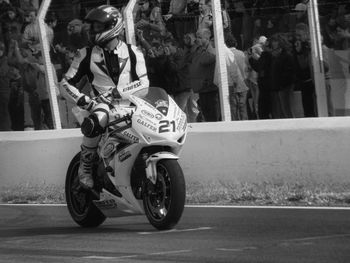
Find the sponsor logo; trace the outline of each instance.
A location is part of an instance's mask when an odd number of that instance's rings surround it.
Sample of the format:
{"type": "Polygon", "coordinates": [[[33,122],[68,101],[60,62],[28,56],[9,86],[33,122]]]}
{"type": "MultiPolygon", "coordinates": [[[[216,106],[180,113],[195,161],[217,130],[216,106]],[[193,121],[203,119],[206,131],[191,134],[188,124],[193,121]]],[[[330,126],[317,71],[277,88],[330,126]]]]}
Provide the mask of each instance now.
{"type": "Polygon", "coordinates": [[[67,93],[74,99],[78,99],[79,98],[76,94],[71,91],[69,85],[67,84],[63,84],[63,86],[67,93]]]}
{"type": "Polygon", "coordinates": [[[103,155],[105,158],[109,156],[114,152],[115,148],[115,144],[114,142],[110,142],[106,144],[103,150],[103,155]]]}
{"type": "Polygon", "coordinates": [[[127,87],[123,88],[123,92],[126,92],[134,89],[139,87],[140,85],[141,87],[141,82],[139,81],[129,86],[125,86],[127,87]]]}
{"type": "Polygon", "coordinates": [[[150,118],[154,118],[154,115],[152,113],[145,110],[142,110],[141,113],[146,116],[150,118]]]}
{"type": "Polygon", "coordinates": [[[139,138],[136,136],[126,131],[124,131],[123,134],[124,135],[129,138],[135,142],[139,143],[137,142],[139,142],[139,138]]]}
{"type": "Polygon", "coordinates": [[[126,160],[131,157],[131,153],[128,151],[124,151],[126,152],[122,152],[121,155],[120,153],[118,157],[120,162],[122,162],[126,160]]]}
{"type": "Polygon", "coordinates": [[[157,120],[161,120],[163,118],[161,114],[157,113],[155,116],[155,117],[157,120]]]}
{"type": "Polygon", "coordinates": [[[156,127],[155,127],[147,122],[143,120],[139,119],[137,119],[137,123],[138,123],[147,128],[153,131],[153,132],[157,132],[157,131],[156,127]]]}
{"type": "Polygon", "coordinates": [[[183,114],[180,119],[178,123],[177,130],[179,131],[183,130],[181,131],[185,131],[185,130],[187,126],[187,121],[186,116],[187,115],[183,114]]]}

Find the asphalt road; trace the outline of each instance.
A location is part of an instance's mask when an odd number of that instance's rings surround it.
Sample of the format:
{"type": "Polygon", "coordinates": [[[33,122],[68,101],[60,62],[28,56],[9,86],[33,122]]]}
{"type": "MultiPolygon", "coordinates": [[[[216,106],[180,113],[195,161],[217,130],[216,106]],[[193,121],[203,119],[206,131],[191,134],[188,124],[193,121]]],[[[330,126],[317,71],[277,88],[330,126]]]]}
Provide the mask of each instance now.
{"type": "Polygon", "coordinates": [[[143,216],[126,217],[115,219],[108,219],[101,227],[94,229],[81,229],[71,219],[65,206],[17,206],[0,205],[0,262],[114,262],[261,262],[313,262],[317,263],[350,262],[350,210],[342,209],[316,209],[240,208],[186,207],[181,221],[174,230],[159,232],[154,229],[143,216]]]}

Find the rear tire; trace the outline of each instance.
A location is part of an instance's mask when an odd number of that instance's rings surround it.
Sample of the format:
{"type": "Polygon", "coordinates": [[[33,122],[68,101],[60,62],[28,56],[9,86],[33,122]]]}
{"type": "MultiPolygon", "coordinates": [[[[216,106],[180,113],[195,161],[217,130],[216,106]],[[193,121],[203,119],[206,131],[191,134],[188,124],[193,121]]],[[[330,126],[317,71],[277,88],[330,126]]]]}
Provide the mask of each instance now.
{"type": "Polygon", "coordinates": [[[103,223],[106,218],[104,214],[94,205],[93,200],[93,195],[90,190],[83,189],[80,185],[78,175],[78,171],[80,160],[80,153],[78,153],[72,160],[67,171],[66,177],[65,186],[66,201],[69,212],[73,220],[79,225],[83,227],[96,227],[103,223]]]}
{"type": "Polygon", "coordinates": [[[149,180],[146,185],[143,197],[143,203],[146,215],[150,223],[159,230],[165,230],[173,228],[177,224],[181,217],[184,209],[186,194],[185,182],[183,172],[177,160],[169,159],[157,161],[157,180],[154,186],[149,180]]]}

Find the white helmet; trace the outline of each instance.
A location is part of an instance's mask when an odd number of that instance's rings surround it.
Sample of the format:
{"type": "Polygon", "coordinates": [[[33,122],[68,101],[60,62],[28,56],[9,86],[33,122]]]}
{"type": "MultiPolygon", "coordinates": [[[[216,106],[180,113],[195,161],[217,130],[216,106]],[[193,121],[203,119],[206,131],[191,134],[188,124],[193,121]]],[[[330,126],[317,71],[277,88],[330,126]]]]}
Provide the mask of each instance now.
{"type": "Polygon", "coordinates": [[[124,25],[123,19],[122,15],[118,9],[112,6],[108,5],[103,5],[98,7],[91,10],[85,17],[85,21],[90,24],[90,37],[92,42],[98,46],[103,47],[109,42],[115,38],[123,31],[124,25]]]}

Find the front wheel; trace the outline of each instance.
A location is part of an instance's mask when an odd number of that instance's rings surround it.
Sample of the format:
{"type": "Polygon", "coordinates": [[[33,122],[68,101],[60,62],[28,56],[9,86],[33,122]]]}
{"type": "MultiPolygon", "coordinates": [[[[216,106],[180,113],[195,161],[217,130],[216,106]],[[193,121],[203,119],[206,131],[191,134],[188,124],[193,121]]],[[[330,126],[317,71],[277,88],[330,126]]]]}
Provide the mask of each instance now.
{"type": "Polygon", "coordinates": [[[143,197],[143,202],[146,215],[150,223],[156,228],[160,230],[164,230],[173,228],[177,224],[181,217],[184,209],[186,192],[184,176],[181,168],[177,161],[172,159],[161,160],[157,162],[157,179],[156,184],[153,185],[150,181],[147,182],[145,191],[143,197]]]}
{"type": "Polygon", "coordinates": [[[72,160],[69,166],[66,176],[65,186],[65,190],[67,206],[71,216],[75,222],[79,225],[83,227],[96,227],[103,223],[106,218],[104,214],[94,205],[93,200],[93,195],[90,191],[83,189],[80,185],[78,175],[78,171],[80,159],[80,152],[72,160]]]}

